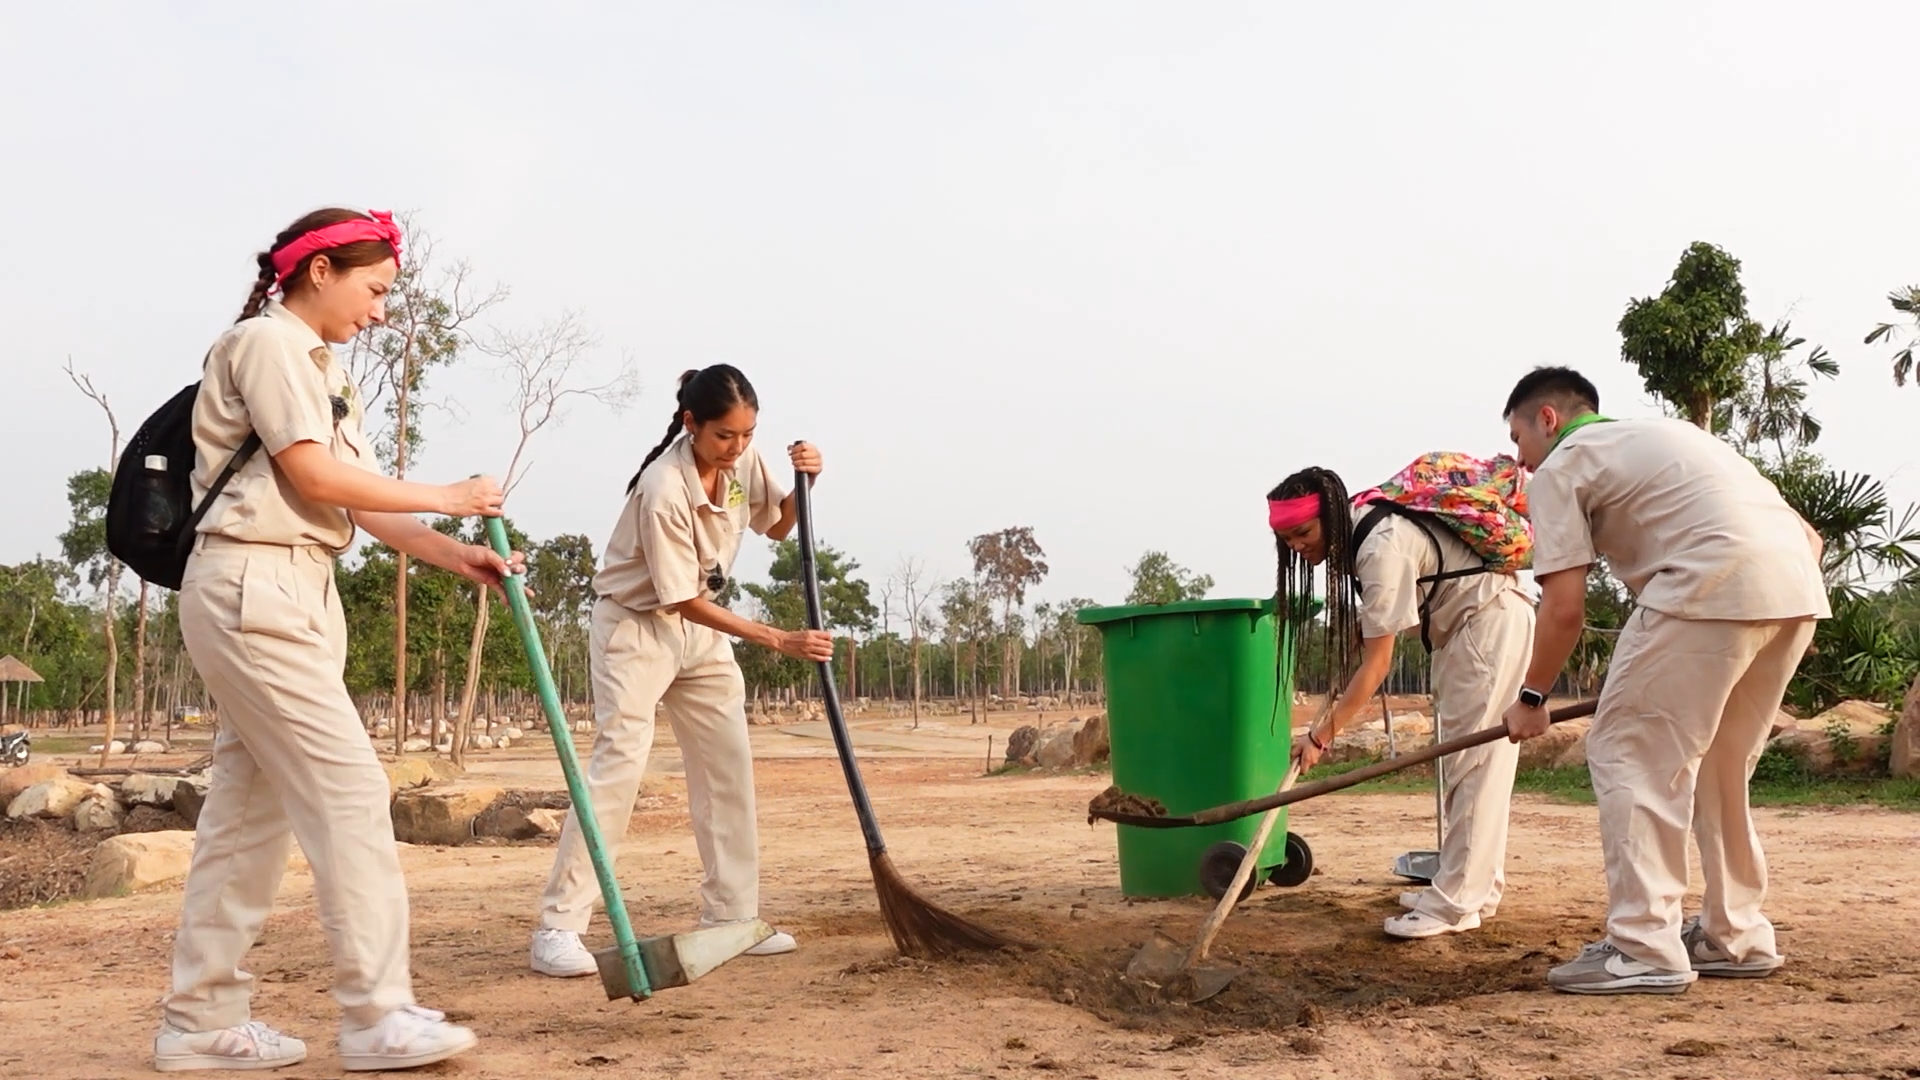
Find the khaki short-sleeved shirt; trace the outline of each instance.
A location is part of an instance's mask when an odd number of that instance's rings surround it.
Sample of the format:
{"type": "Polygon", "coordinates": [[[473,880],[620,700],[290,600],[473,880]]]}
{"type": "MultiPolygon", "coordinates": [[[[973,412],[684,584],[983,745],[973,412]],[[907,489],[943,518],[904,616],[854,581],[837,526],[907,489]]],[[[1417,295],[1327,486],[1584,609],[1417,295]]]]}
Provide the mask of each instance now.
{"type": "Polygon", "coordinates": [[[746,530],[764,535],[781,519],[781,504],[788,494],[756,449],[750,445],[731,470],[723,470],[724,505],[714,505],[702,486],[689,440],[683,435],[646,469],[621,512],[594,583],[595,593],[637,613],[669,608],[696,597],[712,599],[715,594],[707,585],[712,570],[728,575],[746,530]]]}
{"type": "MultiPolygon", "coordinates": [[[[1492,572],[1425,584],[1418,583],[1419,577],[1482,566],[1485,561],[1441,522],[1419,523],[1387,511],[1355,553],[1355,570],[1362,587],[1359,621],[1363,638],[1391,637],[1420,626],[1419,604],[1432,591],[1429,636],[1436,651],[1445,646],[1467,619],[1506,592],[1520,590],[1516,575],[1492,572]]],[[[1354,512],[1356,524],[1375,510],[1371,507],[1357,507],[1354,512]]]]}
{"type": "Polygon", "coordinates": [[[1567,436],[1534,474],[1527,489],[1535,537],[1532,570],[1540,576],[1589,564],[1601,555],[1642,607],[1682,619],[1754,621],[1831,616],[1826,590],[1802,520],[1754,465],[1719,439],[1682,420],[1640,419],[1588,424],[1567,436]]]}
{"type": "Polygon", "coordinates": [[[318,545],[342,554],[352,543],[355,528],[347,510],[305,501],[270,458],[298,442],[311,441],[326,446],[337,460],[376,472],[377,464],[361,428],[362,409],[356,393],[328,347],[311,327],[276,301],[269,301],[262,314],[234,325],[217,339],[207,357],[192,416],[196,461],[191,481],[196,506],[250,432],[258,432],[264,453],[258,452],[230,479],[201,522],[197,532],[248,542],[295,546],[318,545]],[[348,416],[336,422],[331,398],[338,396],[349,402],[348,416]]]}

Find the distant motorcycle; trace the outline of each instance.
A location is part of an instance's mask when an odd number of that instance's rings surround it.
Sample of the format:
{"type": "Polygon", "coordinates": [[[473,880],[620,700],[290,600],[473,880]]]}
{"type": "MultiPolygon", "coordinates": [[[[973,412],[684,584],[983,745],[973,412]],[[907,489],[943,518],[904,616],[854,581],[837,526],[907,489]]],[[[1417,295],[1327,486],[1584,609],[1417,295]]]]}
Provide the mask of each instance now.
{"type": "Polygon", "coordinates": [[[22,766],[28,763],[30,755],[30,739],[26,730],[0,735],[0,762],[10,766],[22,766]]]}

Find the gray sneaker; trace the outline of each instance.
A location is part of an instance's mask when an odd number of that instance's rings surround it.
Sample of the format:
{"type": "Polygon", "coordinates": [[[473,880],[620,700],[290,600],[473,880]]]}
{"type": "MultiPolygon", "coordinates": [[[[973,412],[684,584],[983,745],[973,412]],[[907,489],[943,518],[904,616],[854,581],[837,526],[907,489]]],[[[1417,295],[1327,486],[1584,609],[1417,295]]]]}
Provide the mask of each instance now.
{"type": "Polygon", "coordinates": [[[1683,928],[1683,938],[1693,970],[1702,975],[1735,978],[1765,978],[1783,965],[1784,959],[1778,956],[1741,962],[1736,962],[1705,930],[1698,916],[1688,919],[1683,928]]]}
{"type": "Polygon", "coordinates": [[[1683,992],[1699,976],[1693,971],[1679,972],[1660,969],[1628,957],[1605,940],[1584,947],[1577,959],[1549,970],[1546,982],[1554,989],[1571,993],[1596,994],[1656,993],[1671,994],[1683,992]]]}

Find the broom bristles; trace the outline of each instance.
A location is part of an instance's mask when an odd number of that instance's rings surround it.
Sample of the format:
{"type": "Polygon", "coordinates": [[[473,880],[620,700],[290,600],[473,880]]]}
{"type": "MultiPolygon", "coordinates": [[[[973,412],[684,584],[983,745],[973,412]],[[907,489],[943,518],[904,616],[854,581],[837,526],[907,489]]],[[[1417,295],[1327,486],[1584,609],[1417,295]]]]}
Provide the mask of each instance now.
{"type": "Polygon", "coordinates": [[[901,955],[913,957],[944,957],[968,950],[989,951],[1018,946],[1022,943],[939,907],[920,895],[904,881],[886,852],[870,856],[870,864],[884,923],[901,955]]]}

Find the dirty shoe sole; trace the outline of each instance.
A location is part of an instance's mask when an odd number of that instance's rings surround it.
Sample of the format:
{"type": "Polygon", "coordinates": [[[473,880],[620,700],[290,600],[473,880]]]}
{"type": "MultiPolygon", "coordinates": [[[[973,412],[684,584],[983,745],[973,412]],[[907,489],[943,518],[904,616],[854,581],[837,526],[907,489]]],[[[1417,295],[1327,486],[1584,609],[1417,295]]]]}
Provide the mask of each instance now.
{"type": "Polygon", "coordinates": [[[1551,988],[1562,992],[1593,995],[1632,994],[1679,994],[1685,992],[1694,980],[1688,976],[1662,975],[1627,976],[1602,983],[1556,984],[1549,982],[1551,988]]]}
{"type": "Polygon", "coordinates": [[[444,1061],[477,1046],[477,1037],[469,1032],[464,1038],[455,1043],[410,1055],[380,1054],[340,1054],[341,1067],[345,1071],[384,1071],[408,1069],[444,1061]]]}
{"type": "Polygon", "coordinates": [[[1693,970],[1702,976],[1720,978],[1756,979],[1768,977],[1780,969],[1784,962],[1763,965],[1747,964],[1738,964],[1731,961],[1700,961],[1694,963],[1693,970]]]}
{"type": "Polygon", "coordinates": [[[277,1069],[296,1065],[305,1061],[306,1053],[297,1056],[277,1059],[239,1058],[210,1054],[185,1054],[163,1057],[156,1055],[151,1063],[156,1072],[201,1071],[244,1071],[277,1069]]]}

